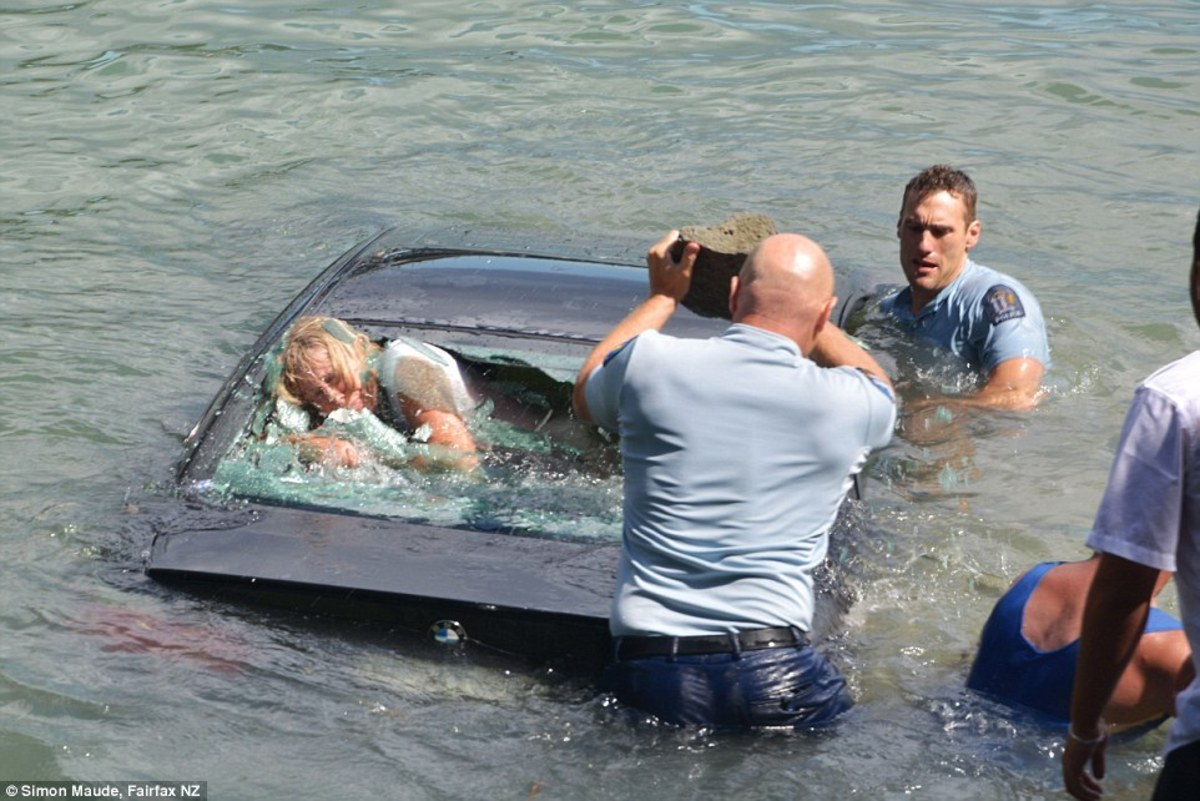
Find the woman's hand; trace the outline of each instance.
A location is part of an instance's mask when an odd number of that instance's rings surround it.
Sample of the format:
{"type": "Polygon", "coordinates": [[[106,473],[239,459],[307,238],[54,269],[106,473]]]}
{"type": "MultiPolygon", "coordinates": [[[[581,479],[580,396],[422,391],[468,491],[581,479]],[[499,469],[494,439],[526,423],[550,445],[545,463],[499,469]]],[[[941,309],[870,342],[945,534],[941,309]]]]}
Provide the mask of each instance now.
{"type": "Polygon", "coordinates": [[[332,467],[357,468],[361,463],[361,457],[357,446],[351,441],[329,436],[295,435],[288,440],[299,444],[300,461],[310,464],[318,463],[332,467]]]}

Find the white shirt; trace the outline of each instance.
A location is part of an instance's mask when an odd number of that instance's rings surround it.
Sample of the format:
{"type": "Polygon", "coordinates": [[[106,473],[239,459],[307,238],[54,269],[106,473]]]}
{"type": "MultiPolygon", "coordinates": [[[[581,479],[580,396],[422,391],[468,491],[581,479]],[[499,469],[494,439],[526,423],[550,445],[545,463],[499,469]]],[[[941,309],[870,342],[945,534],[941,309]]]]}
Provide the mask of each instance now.
{"type": "MultiPolygon", "coordinates": [[[[1195,661],[1200,650],[1200,350],[1156,371],[1138,387],[1124,425],[1107,486],[1088,543],[1090,548],[1175,574],[1181,615],[1195,661]]],[[[1200,680],[1195,680],[1177,696],[1177,716],[1168,738],[1167,751],[1200,740],[1200,680]]]]}

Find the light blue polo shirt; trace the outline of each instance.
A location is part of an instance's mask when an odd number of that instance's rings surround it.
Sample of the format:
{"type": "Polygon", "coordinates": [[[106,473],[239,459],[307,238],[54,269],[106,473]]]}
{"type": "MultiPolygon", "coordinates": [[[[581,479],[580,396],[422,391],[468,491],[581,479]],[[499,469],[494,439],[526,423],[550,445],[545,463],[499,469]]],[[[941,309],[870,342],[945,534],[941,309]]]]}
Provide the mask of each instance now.
{"type": "Polygon", "coordinates": [[[970,367],[988,375],[1001,363],[1012,358],[1025,357],[1036,359],[1049,368],[1049,350],[1044,319],[1038,301],[1024,285],[1012,278],[969,260],[958,277],[915,315],[911,312],[911,289],[906,287],[880,301],[880,308],[895,319],[916,337],[948,349],[966,361],[970,367]]]}
{"type": "Polygon", "coordinates": [[[735,323],[718,338],[680,339],[649,331],[628,342],[590,375],[585,388],[588,408],[596,422],[620,435],[624,467],[624,536],[610,620],[613,635],[691,636],[775,626],[811,627],[814,603],[811,571],[825,558],[829,531],[841,503],[871,449],[885,445],[891,437],[896,411],[890,390],[855,368],[822,368],[802,355],[794,341],[756,327],[735,323]]]}

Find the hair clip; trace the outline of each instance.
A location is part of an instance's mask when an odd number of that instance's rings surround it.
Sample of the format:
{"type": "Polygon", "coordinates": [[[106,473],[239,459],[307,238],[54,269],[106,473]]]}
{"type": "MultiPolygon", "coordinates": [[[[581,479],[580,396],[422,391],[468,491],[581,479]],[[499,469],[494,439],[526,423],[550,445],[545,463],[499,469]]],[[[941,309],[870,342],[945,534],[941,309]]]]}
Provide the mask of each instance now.
{"type": "Polygon", "coordinates": [[[334,318],[328,318],[322,324],[322,328],[328,333],[338,340],[351,346],[357,342],[357,335],[353,328],[341,320],[334,318]]]}

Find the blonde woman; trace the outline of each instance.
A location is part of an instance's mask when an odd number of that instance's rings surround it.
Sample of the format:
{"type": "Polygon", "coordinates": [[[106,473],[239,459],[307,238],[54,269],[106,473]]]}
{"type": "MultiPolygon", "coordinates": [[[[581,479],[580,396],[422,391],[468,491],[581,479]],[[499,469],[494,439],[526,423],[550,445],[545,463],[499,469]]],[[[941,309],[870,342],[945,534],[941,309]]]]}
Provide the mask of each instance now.
{"type": "Polygon", "coordinates": [[[453,357],[439,347],[400,337],[381,347],[343,321],[331,317],[307,316],[298,318],[285,337],[280,358],[281,375],[275,385],[275,419],[290,440],[300,445],[303,460],[349,467],[359,466],[363,457],[362,446],[350,439],[314,430],[340,410],[375,413],[429,448],[412,460],[419,465],[430,461],[466,469],[477,466],[476,444],[463,419],[476,404],[453,357]]]}

